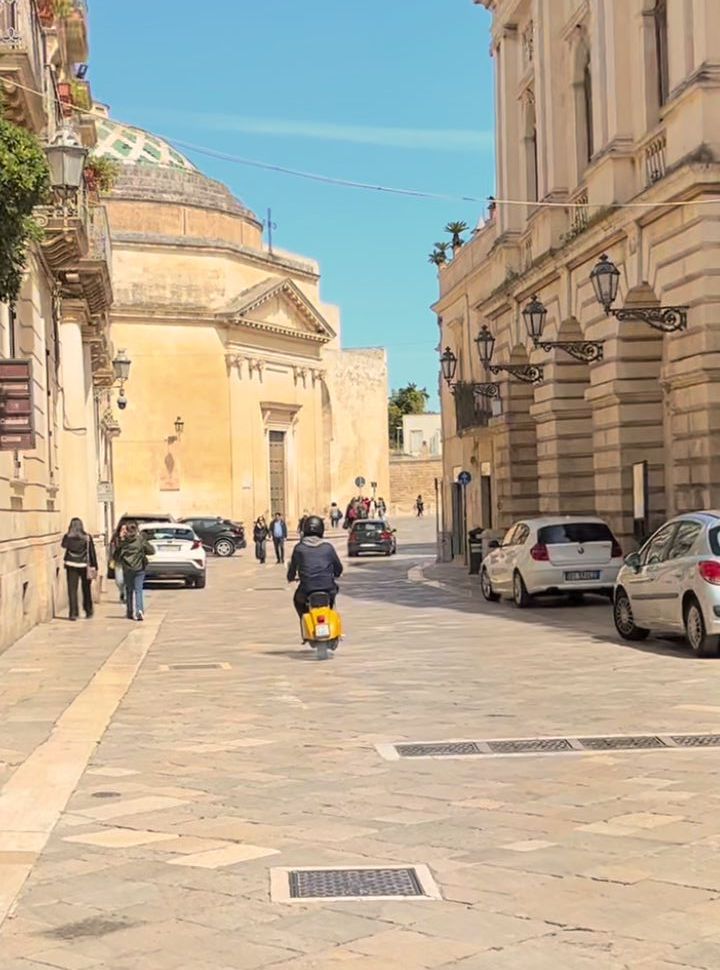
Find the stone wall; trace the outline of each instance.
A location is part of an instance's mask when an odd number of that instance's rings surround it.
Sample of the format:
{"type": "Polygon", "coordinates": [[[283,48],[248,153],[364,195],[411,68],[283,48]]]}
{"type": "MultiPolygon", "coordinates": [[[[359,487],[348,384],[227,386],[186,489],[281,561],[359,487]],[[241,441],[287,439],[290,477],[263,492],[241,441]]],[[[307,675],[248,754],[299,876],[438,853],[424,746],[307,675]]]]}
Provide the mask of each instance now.
{"type": "Polygon", "coordinates": [[[390,506],[393,512],[401,514],[412,512],[418,494],[423,495],[426,514],[435,509],[435,478],[442,480],[443,470],[442,458],[418,458],[403,455],[390,457],[390,506]]]}

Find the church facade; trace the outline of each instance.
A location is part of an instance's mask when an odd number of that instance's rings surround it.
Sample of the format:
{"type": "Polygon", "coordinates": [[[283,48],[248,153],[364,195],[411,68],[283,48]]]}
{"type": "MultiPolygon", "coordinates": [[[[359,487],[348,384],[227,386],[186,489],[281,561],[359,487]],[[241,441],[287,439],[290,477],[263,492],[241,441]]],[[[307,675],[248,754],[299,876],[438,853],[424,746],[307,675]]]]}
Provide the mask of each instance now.
{"type": "Polygon", "coordinates": [[[121,162],[121,174],[106,201],[113,245],[114,299],[111,316],[113,345],[126,351],[132,362],[124,407],[118,415],[122,433],[113,444],[115,514],[156,512],[183,515],[220,515],[246,522],[279,511],[293,524],[306,511],[324,513],[332,501],[342,504],[358,491],[354,479],[364,477],[368,494],[375,482],[378,495],[388,496],[387,402],[388,384],[386,355],[383,349],[342,350],[339,309],[320,299],[320,270],[317,262],[264,245],[262,222],[223,185],[206,177],[186,158],[156,136],[107,118],[98,122],[98,153],[121,162]]]}

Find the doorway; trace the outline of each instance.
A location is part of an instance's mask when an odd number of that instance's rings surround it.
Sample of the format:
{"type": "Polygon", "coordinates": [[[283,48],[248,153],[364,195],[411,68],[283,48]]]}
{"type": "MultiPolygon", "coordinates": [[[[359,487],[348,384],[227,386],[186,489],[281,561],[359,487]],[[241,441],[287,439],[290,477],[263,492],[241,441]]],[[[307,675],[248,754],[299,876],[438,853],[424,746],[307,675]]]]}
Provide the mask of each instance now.
{"type": "Polygon", "coordinates": [[[270,503],[270,515],[280,512],[285,518],[286,514],[286,433],[282,431],[269,431],[270,503]]]}

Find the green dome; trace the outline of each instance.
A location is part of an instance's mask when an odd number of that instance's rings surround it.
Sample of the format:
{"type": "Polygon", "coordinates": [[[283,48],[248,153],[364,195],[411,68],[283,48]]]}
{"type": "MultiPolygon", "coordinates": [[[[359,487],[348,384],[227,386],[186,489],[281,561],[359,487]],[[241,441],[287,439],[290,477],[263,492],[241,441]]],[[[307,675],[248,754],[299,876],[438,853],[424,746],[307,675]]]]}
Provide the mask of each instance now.
{"type": "Polygon", "coordinates": [[[97,155],[110,158],[122,163],[155,165],[194,172],[198,169],[185,157],[164,140],[142,129],[115,121],[107,117],[97,121],[97,144],[93,152],[97,155]]]}

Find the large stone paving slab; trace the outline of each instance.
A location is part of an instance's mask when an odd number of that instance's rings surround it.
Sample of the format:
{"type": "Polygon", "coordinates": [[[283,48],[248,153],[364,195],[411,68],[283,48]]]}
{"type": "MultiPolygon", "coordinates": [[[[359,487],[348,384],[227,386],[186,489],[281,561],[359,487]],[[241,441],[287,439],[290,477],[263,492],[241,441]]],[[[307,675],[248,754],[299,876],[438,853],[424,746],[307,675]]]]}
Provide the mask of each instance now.
{"type": "MultiPolygon", "coordinates": [[[[387,762],[378,756],[375,744],[473,738],[712,732],[717,729],[720,665],[698,661],[676,644],[651,643],[638,650],[614,640],[607,605],[525,612],[482,604],[451,567],[425,583],[419,566],[430,534],[418,533],[411,552],[394,560],[350,561],[340,601],[349,633],[335,660],[321,665],[297,641],[296,625],[280,569],[256,566],[246,556],[212,563],[206,591],[155,591],[152,606],[168,616],[45,846],[0,832],[0,880],[11,881],[17,865],[33,865],[17,906],[0,930],[0,947],[9,967],[217,970],[251,968],[380,970],[453,967],[527,970],[683,966],[716,970],[720,923],[719,751],[617,751],[566,757],[387,762]],[[444,899],[270,902],[271,868],[390,866],[428,864],[444,899]]],[[[53,695],[32,668],[46,663],[41,630],[16,646],[10,659],[20,683],[0,697],[0,729],[8,725],[15,773],[50,734],[57,720],[107,657],[115,632],[109,617],[103,646],[93,646],[80,674],[52,667],[53,695]]]]}

